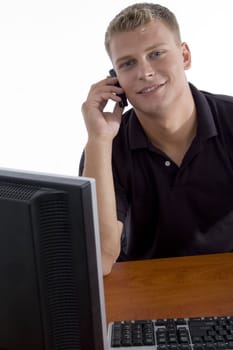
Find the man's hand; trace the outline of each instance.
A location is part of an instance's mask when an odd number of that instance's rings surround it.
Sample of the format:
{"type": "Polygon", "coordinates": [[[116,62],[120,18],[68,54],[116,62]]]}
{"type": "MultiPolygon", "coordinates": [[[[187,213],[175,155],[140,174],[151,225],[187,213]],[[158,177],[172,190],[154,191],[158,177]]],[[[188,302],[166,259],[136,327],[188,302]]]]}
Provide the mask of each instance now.
{"type": "Polygon", "coordinates": [[[121,120],[122,114],[122,109],[119,105],[121,98],[117,94],[123,93],[123,89],[114,85],[117,81],[117,78],[113,77],[109,77],[91,86],[87,99],[82,106],[82,111],[88,133],[89,139],[95,138],[96,139],[100,138],[105,139],[111,142],[118,132],[121,120]],[[117,102],[112,112],[104,112],[104,109],[109,99],[110,100],[117,102]]]}

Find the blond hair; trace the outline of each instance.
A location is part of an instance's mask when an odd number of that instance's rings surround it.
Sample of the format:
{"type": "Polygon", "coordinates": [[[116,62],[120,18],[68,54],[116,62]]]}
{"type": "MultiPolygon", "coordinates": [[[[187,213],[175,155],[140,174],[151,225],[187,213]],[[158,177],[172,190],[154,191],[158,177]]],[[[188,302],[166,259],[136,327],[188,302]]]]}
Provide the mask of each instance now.
{"type": "Polygon", "coordinates": [[[117,14],[109,24],[105,34],[105,47],[109,55],[110,44],[111,38],[114,33],[134,31],[137,27],[148,24],[152,21],[156,20],[160,20],[165,25],[173,32],[178,43],[182,42],[181,41],[179,25],[175,16],[169,9],[165,7],[158,4],[148,3],[137,3],[127,7],[117,14]]]}

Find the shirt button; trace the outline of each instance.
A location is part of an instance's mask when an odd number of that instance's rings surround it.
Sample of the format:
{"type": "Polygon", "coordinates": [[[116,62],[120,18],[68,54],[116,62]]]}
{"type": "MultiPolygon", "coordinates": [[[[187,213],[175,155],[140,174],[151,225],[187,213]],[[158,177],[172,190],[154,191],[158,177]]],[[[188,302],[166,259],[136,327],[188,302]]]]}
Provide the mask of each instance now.
{"type": "Polygon", "coordinates": [[[171,165],[171,162],[167,160],[166,162],[165,160],[165,166],[167,166],[167,167],[171,165]]]}

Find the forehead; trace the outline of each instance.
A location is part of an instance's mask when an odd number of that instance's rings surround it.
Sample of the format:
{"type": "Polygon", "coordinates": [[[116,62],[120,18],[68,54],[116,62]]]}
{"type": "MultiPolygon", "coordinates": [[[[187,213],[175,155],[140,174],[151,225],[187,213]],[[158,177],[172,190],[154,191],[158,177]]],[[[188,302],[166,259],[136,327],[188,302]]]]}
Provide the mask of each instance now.
{"type": "Polygon", "coordinates": [[[115,62],[120,58],[126,56],[133,56],[137,52],[143,50],[143,51],[150,47],[154,46],[155,47],[161,45],[172,45],[176,44],[176,40],[175,35],[162,21],[157,20],[151,22],[147,24],[136,28],[135,30],[127,32],[122,32],[114,33],[111,38],[110,43],[110,55],[113,62],[115,62]]]}

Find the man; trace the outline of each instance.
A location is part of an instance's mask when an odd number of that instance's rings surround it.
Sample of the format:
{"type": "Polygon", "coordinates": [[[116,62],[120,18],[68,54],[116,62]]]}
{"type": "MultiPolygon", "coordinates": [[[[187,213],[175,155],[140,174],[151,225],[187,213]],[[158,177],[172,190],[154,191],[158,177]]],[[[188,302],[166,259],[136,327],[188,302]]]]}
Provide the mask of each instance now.
{"type": "Polygon", "coordinates": [[[174,14],[163,6],[145,3],[131,5],[119,13],[110,23],[105,36],[105,45],[118,78],[108,77],[92,86],[82,109],[88,133],[88,139],[85,151],[85,156],[80,165],[80,172],[85,176],[96,178],[103,267],[104,274],[110,273],[113,264],[117,259],[123,260],[165,257],[233,251],[233,98],[199,91],[187,81],[185,70],[189,69],[191,64],[191,55],[188,45],[181,41],[179,27],[174,14]],[[122,116],[123,111],[119,104],[123,91],[133,107],[122,116]],[[108,100],[114,100],[116,104],[113,112],[106,112],[104,108],[108,100]],[[116,86],[118,80],[121,88],[116,86]]]}

